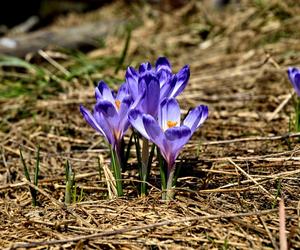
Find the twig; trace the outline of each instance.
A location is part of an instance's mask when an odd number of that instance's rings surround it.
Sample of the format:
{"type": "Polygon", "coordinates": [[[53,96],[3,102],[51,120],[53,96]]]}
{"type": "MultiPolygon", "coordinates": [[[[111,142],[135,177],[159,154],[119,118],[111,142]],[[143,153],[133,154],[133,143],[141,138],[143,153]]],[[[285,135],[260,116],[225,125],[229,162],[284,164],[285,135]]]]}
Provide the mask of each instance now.
{"type": "Polygon", "coordinates": [[[216,141],[206,142],[201,143],[201,145],[212,145],[223,144],[227,144],[239,142],[257,141],[274,140],[278,140],[290,138],[294,137],[298,137],[300,136],[300,132],[296,133],[288,133],[283,135],[266,137],[256,137],[240,138],[229,140],[216,141]]]}
{"type": "Polygon", "coordinates": [[[285,219],[285,211],[284,202],[282,199],[279,204],[279,234],[280,246],[280,250],[286,250],[288,249],[287,242],[286,232],[285,219]]]}
{"type": "Polygon", "coordinates": [[[68,77],[70,74],[70,72],[60,64],[57,62],[44,51],[40,49],[39,51],[38,49],[38,53],[46,60],[52,65],[60,71],[66,76],[68,77]]]}
{"type": "MultiPolygon", "coordinates": [[[[298,170],[288,171],[281,173],[276,174],[262,177],[258,178],[255,179],[256,183],[258,181],[262,181],[268,179],[272,179],[280,177],[283,177],[300,173],[300,169],[296,169],[298,170]]],[[[252,181],[253,180],[243,180],[245,181],[237,182],[233,183],[222,186],[218,189],[222,189],[231,187],[236,186],[240,184],[246,184],[252,181]]]]}
{"type": "Polygon", "coordinates": [[[77,219],[79,220],[85,225],[90,228],[94,228],[93,227],[92,225],[77,214],[66,206],[65,204],[55,199],[42,189],[38,187],[32,183],[26,180],[25,181],[27,185],[28,183],[28,185],[36,190],[47,198],[56,206],[62,209],[73,216],[77,219]]]}
{"type": "Polygon", "coordinates": [[[86,227],[82,227],[69,225],[72,221],[64,221],[56,223],[44,221],[38,220],[29,220],[29,222],[39,224],[45,225],[56,228],[56,229],[60,227],[65,227],[69,229],[82,231],[95,232],[101,232],[102,230],[103,229],[93,227],[93,228],[86,227]]]}
{"type": "Polygon", "coordinates": [[[107,186],[108,194],[110,199],[111,199],[117,196],[117,191],[116,186],[115,179],[111,171],[107,165],[106,164],[102,164],[101,163],[104,174],[107,186]]]}
{"type": "MultiPolygon", "coordinates": [[[[276,198],[272,195],[262,186],[252,177],[241,168],[234,162],[230,158],[228,159],[230,163],[231,163],[241,172],[249,179],[252,181],[263,191],[273,200],[275,200],[276,198]]],[[[281,198],[277,197],[277,200],[281,200],[279,199],[281,198]]]]}
{"type": "Polygon", "coordinates": [[[24,180],[24,181],[26,184],[40,193],[50,200],[54,205],[60,208],[65,208],[65,205],[62,203],[58,201],[52,197],[46,192],[42,189],[38,187],[32,183],[25,179],[24,180]]]}
{"type": "MultiPolygon", "coordinates": [[[[263,225],[263,226],[265,229],[269,238],[270,238],[270,240],[275,250],[279,250],[278,245],[277,247],[276,241],[272,235],[265,221],[261,216],[257,216],[259,220],[260,220],[263,225]]],[[[256,208],[255,204],[254,207],[256,208]]]]}
{"type": "MultiPolygon", "coordinates": [[[[83,236],[79,236],[67,239],[54,240],[37,242],[25,243],[17,243],[10,246],[7,250],[10,249],[10,250],[20,248],[30,248],[40,246],[63,244],[71,242],[76,242],[82,240],[88,240],[101,237],[122,234],[134,231],[138,231],[152,229],[159,227],[190,222],[195,221],[204,221],[214,219],[219,219],[239,217],[243,217],[263,215],[279,211],[276,209],[271,209],[269,210],[265,210],[245,213],[227,214],[214,215],[190,217],[184,218],[177,220],[171,220],[155,223],[149,225],[137,226],[115,230],[111,230],[93,234],[83,236]]],[[[293,210],[296,208],[286,208],[286,210],[293,210]]]]}
{"type": "Polygon", "coordinates": [[[275,117],[283,108],[289,101],[292,97],[294,93],[290,93],[280,104],[275,110],[274,112],[267,117],[267,121],[269,122],[273,120],[275,117]]]}

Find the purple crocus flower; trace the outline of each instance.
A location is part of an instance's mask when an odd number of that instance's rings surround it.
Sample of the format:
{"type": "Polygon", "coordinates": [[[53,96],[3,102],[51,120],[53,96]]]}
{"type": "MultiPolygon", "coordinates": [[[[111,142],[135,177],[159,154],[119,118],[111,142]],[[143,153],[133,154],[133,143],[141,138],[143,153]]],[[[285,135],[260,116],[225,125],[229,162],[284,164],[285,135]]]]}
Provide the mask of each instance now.
{"type": "Polygon", "coordinates": [[[288,75],[289,79],[293,86],[295,90],[295,91],[300,98],[300,69],[298,68],[293,67],[289,67],[287,73],[288,71],[288,75]]]}
{"type": "Polygon", "coordinates": [[[128,114],[130,108],[133,103],[133,99],[128,93],[127,84],[125,83],[120,87],[118,92],[115,97],[109,87],[101,80],[95,90],[96,104],[94,108],[93,114],[89,112],[86,108],[81,105],[80,110],[88,124],[92,127],[98,132],[105,137],[109,144],[111,144],[113,149],[119,150],[120,143],[123,136],[129,127],[128,114]]]}
{"type": "Polygon", "coordinates": [[[188,141],[197,128],[208,118],[208,107],[204,105],[201,105],[191,110],[182,123],[180,121],[180,110],[179,105],[175,98],[168,98],[161,102],[158,117],[158,121],[152,116],[148,114],[144,114],[140,111],[135,109],[129,112],[129,120],[133,127],[138,131],[146,138],[150,140],[158,146],[162,154],[168,165],[168,172],[170,172],[175,165],[175,161],[181,150],[188,141]]]}
{"type": "MultiPolygon", "coordinates": [[[[151,75],[151,81],[154,77],[158,82],[160,91],[155,92],[151,89],[150,97],[159,97],[159,104],[166,98],[170,98],[175,97],[181,93],[187,85],[190,75],[189,65],[184,66],[177,74],[174,74],[173,75],[171,65],[166,57],[160,57],[156,62],[155,68],[152,68],[152,65],[148,62],[141,64],[137,72],[133,67],[128,67],[126,74],[126,82],[128,86],[129,91],[135,101],[141,95],[145,88],[140,86],[143,82],[144,83],[148,84],[149,77],[144,77],[151,75]]],[[[143,110],[145,113],[148,113],[143,110]]]]}

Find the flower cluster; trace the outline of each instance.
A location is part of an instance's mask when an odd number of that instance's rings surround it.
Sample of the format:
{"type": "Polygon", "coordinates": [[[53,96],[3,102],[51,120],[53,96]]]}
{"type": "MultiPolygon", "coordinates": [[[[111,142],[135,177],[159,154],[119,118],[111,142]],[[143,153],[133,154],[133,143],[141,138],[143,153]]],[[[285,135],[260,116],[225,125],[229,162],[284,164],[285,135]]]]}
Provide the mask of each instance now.
{"type": "MultiPolygon", "coordinates": [[[[123,194],[121,182],[121,178],[122,158],[122,144],[123,136],[131,126],[137,137],[142,139],[143,143],[141,155],[141,166],[140,177],[144,185],[148,179],[149,167],[149,158],[149,140],[159,149],[157,153],[161,154],[165,161],[165,165],[166,185],[161,184],[169,192],[172,188],[175,169],[175,162],[181,150],[191,137],[195,130],[208,118],[208,107],[203,105],[198,106],[190,111],[182,122],[179,104],[175,98],[184,90],[188,82],[190,75],[190,70],[188,65],[184,66],[178,73],[173,74],[171,66],[166,57],[159,57],[154,68],[149,62],[141,64],[138,70],[131,67],[127,69],[124,82],[117,93],[112,92],[107,85],[102,80],[95,89],[96,104],[92,113],[82,106],[80,106],[80,111],[87,122],[98,132],[105,137],[106,140],[111,146],[113,162],[117,164],[113,168],[119,196],[123,194]]],[[[171,199],[171,195],[164,195],[164,199],[171,199]]],[[[145,193],[145,184],[140,192],[145,193]]],[[[138,145],[140,140],[135,140],[138,145]]]]}

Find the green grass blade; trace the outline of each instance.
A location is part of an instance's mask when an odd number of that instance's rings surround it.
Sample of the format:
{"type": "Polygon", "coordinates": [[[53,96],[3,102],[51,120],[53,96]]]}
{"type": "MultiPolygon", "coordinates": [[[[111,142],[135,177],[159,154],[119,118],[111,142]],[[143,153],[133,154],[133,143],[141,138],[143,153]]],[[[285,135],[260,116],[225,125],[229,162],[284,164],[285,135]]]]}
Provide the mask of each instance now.
{"type": "Polygon", "coordinates": [[[34,181],[34,185],[37,186],[38,184],[38,180],[40,165],[40,146],[38,146],[36,156],[36,164],[35,168],[34,181]]]}
{"type": "Polygon", "coordinates": [[[100,157],[97,157],[97,163],[99,164],[97,164],[99,176],[100,180],[102,180],[102,174],[101,170],[102,166],[101,164],[100,157]]]}
{"type": "Polygon", "coordinates": [[[27,165],[24,159],[22,152],[21,147],[19,149],[21,161],[24,169],[24,174],[26,178],[30,183],[31,181],[31,180],[28,168],[27,169],[27,165]]]}
{"type": "Polygon", "coordinates": [[[282,191],[281,188],[282,188],[281,185],[281,179],[277,179],[276,181],[277,183],[277,187],[276,191],[275,198],[272,205],[272,209],[274,209],[277,203],[277,198],[281,196],[282,191]]]}
{"type": "Polygon", "coordinates": [[[0,67],[4,66],[11,67],[15,67],[24,68],[28,70],[29,72],[33,72],[36,76],[41,77],[43,77],[45,74],[44,70],[41,68],[27,62],[26,61],[16,57],[4,55],[0,55],[0,67]]]}
{"type": "MultiPolygon", "coordinates": [[[[20,156],[22,164],[23,165],[25,178],[31,183],[32,183],[31,181],[30,174],[25,161],[23,156],[21,148],[19,149],[20,153],[20,156]]],[[[29,188],[32,200],[32,205],[35,207],[37,204],[37,192],[34,188],[30,187],[29,188]]]]}
{"type": "Polygon", "coordinates": [[[65,204],[70,205],[72,201],[73,189],[72,191],[75,181],[75,175],[72,170],[72,167],[70,165],[68,160],[67,160],[65,168],[66,179],[65,196],[65,204]]]}
{"type": "Polygon", "coordinates": [[[82,187],[80,191],[80,196],[78,201],[81,202],[83,199],[84,191],[82,187]]]}
{"type": "Polygon", "coordinates": [[[77,184],[75,183],[73,190],[72,196],[73,198],[73,203],[76,203],[77,193],[77,184]]]}
{"type": "Polygon", "coordinates": [[[65,177],[66,183],[69,179],[69,171],[70,167],[69,162],[67,159],[65,166],[65,177]]]}

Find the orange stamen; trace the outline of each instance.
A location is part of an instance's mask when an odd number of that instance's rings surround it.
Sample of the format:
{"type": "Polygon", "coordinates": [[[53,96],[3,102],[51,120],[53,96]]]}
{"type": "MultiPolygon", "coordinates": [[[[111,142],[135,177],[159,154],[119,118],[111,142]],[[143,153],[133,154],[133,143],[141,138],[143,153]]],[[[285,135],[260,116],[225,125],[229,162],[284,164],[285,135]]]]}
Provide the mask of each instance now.
{"type": "Polygon", "coordinates": [[[168,128],[171,128],[177,125],[178,122],[171,121],[167,121],[167,124],[168,128]]]}
{"type": "Polygon", "coordinates": [[[121,103],[120,100],[115,100],[115,104],[116,104],[118,111],[120,108],[121,103]]]}

